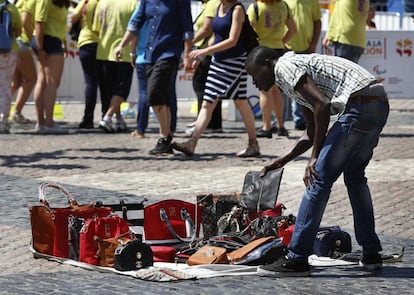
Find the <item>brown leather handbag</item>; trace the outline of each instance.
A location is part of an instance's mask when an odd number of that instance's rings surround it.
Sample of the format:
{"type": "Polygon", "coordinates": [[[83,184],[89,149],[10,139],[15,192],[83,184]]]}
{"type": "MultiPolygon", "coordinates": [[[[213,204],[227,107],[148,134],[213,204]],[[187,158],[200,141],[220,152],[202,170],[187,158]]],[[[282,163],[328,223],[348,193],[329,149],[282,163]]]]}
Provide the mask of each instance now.
{"type": "Polygon", "coordinates": [[[131,239],[130,233],[125,233],[124,235],[116,237],[105,239],[101,239],[97,236],[95,236],[95,243],[97,244],[98,250],[96,256],[98,257],[100,266],[109,267],[114,267],[114,261],[115,251],[117,247],[130,241],[131,239]]]}
{"type": "Polygon", "coordinates": [[[203,246],[188,258],[187,263],[189,265],[216,264],[224,263],[228,263],[227,256],[227,249],[223,247],[219,247],[215,246],[206,245],[204,246],[203,246]]]}

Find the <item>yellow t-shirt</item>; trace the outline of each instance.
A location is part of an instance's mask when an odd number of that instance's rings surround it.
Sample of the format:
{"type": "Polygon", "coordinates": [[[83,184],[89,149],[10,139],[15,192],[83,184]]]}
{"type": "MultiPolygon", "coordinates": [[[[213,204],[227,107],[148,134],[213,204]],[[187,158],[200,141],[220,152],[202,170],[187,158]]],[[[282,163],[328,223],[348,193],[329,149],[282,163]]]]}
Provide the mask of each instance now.
{"type": "Polygon", "coordinates": [[[40,22],[44,23],[44,35],[52,36],[59,39],[62,41],[66,40],[67,26],[67,20],[68,8],[64,7],[59,7],[53,4],[51,0],[36,0],[35,18],[34,16],[35,22],[40,22]]]}
{"type": "MultiPolygon", "coordinates": [[[[198,16],[196,21],[195,24],[196,31],[200,31],[204,24],[204,20],[207,18],[213,18],[216,16],[217,10],[218,5],[221,3],[220,0],[209,0],[208,2],[204,3],[203,4],[202,11],[199,16],[198,16]]],[[[196,43],[195,46],[200,47],[205,47],[208,43],[208,38],[207,40],[203,39],[196,43]]]]}
{"type": "Polygon", "coordinates": [[[314,22],[320,20],[322,16],[320,6],[318,0],[285,0],[288,5],[290,9],[297,28],[296,34],[290,39],[286,45],[290,50],[297,51],[305,51],[308,49],[313,37],[314,22]]]}
{"type": "MultiPolygon", "coordinates": [[[[21,15],[24,12],[29,13],[31,16],[31,28],[33,31],[34,23],[34,17],[36,4],[36,0],[19,0],[16,5],[21,15]]],[[[30,43],[31,41],[32,36],[27,36],[26,32],[23,27],[22,29],[22,33],[18,39],[22,40],[25,43],[30,43]]]]}
{"type": "Polygon", "coordinates": [[[366,44],[366,21],[370,4],[368,0],[354,1],[356,0],[337,0],[329,23],[326,38],[330,41],[365,48],[366,44]]]}
{"type": "MultiPolygon", "coordinates": [[[[114,50],[117,48],[121,41],[128,25],[129,19],[138,4],[136,0],[100,0],[97,5],[92,28],[95,31],[99,33],[99,40],[97,50],[97,59],[100,60],[115,61],[114,50]]],[[[124,53],[121,62],[130,62],[130,56],[129,58],[130,49],[128,44],[124,49],[124,53]]]]}
{"type": "Polygon", "coordinates": [[[256,14],[253,3],[248,8],[246,12],[253,27],[257,33],[259,37],[259,44],[265,46],[275,49],[283,49],[284,45],[282,40],[285,34],[286,28],[286,22],[290,13],[289,14],[288,6],[283,1],[271,3],[257,2],[258,12],[258,20],[256,14]]]}
{"type": "Polygon", "coordinates": [[[73,12],[74,15],[82,17],[82,24],[77,45],[80,47],[84,45],[92,43],[96,43],[99,41],[99,37],[98,33],[92,30],[93,19],[95,11],[98,1],[96,0],[88,0],[86,6],[86,10],[83,16],[82,16],[85,0],[81,0],[78,4],[73,12]]]}

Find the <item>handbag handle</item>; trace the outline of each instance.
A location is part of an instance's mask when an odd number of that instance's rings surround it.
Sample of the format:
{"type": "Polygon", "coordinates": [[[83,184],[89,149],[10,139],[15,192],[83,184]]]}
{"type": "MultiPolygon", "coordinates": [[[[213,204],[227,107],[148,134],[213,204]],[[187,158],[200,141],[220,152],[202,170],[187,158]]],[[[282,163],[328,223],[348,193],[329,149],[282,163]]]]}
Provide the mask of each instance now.
{"type": "Polygon", "coordinates": [[[50,207],[50,206],[46,198],[46,189],[49,188],[53,188],[58,190],[63,193],[66,197],[71,208],[76,209],[80,208],[79,207],[78,203],[72,195],[65,189],[60,185],[55,183],[51,183],[45,182],[40,185],[39,190],[39,202],[44,204],[45,206],[50,207]]]}
{"type": "Polygon", "coordinates": [[[164,208],[160,208],[160,219],[164,222],[166,223],[167,227],[172,235],[173,237],[182,242],[186,243],[195,241],[196,237],[196,233],[195,226],[190,215],[185,208],[181,208],[181,217],[184,221],[188,221],[191,227],[192,236],[191,236],[190,240],[180,237],[176,232],[170,222],[167,214],[164,208]]]}

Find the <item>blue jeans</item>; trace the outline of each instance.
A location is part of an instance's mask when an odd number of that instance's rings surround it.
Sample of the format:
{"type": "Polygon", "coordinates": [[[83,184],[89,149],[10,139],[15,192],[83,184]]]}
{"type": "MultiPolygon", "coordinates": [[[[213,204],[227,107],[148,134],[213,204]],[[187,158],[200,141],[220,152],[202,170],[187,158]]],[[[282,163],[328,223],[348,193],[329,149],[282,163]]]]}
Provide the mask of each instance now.
{"type": "Polygon", "coordinates": [[[169,86],[169,104],[171,115],[171,119],[170,128],[172,133],[176,133],[177,117],[177,108],[178,110],[177,103],[176,84],[177,71],[175,71],[173,77],[173,79],[169,86]]]}
{"type": "Polygon", "coordinates": [[[294,100],[292,100],[291,105],[292,109],[292,113],[293,121],[295,125],[295,127],[306,123],[300,105],[294,100]]]}
{"type": "Polygon", "coordinates": [[[377,146],[380,134],[388,116],[389,110],[389,102],[371,102],[365,103],[348,104],[344,112],[333,125],[327,135],[316,165],[316,171],[321,179],[315,179],[315,184],[305,191],[299,209],[292,239],[289,245],[289,256],[295,260],[303,261],[313,253],[314,240],[322,218],[333,184],[342,173],[347,190],[353,212],[355,234],[358,244],[362,246],[364,253],[375,253],[382,250],[381,245],[375,230],[373,207],[370,192],[365,175],[365,169],[373,155],[373,149],[377,146]]]}
{"type": "Polygon", "coordinates": [[[79,56],[84,76],[85,84],[85,88],[84,92],[85,98],[85,105],[83,121],[89,122],[93,122],[94,118],[94,112],[96,104],[97,99],[98,79],[98,63],[96,57],[97,43],[91,43],[80,47],[79,52],[79,56]]]}
{"type": "Polygon", "coordinates": [[[364,48],[359,47],[340,43],[336,42],[333,42],[334,55],[337,56],[350,60],[356,63],[358,63],[359,60],[361,56],[364,52],[364,48]]]}
{"type": "Polygon", "coordinates": [[[137,119],[136,124],[137,122],[136,130],[140,133],[144,134],[148,126],[149,108],[147,101],[147,87],[146,64],[136,64],[136,70],[138,82],[138,94],[139,96],[137,106],[137,119]]]}

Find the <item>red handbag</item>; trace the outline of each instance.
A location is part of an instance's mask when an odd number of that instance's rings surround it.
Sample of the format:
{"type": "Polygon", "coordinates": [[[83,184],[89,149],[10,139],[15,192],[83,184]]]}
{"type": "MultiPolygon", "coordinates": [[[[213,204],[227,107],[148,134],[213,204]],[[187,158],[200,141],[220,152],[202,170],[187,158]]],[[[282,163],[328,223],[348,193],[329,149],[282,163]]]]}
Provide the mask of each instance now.
{"type": "Polygon", "coordinates": [[[98,246],[97,241],[121,236],[125,237],[129,234],[130,237],[133,238],[130,232],[128,223],[123,219],[117,215],[112,215],[105,217],[101,217],[91,218],[86,220],[84,225],[80,232],[79,257],[79,261],[95,265],[99,265],[100,260],[97,254],[98,250],[98,246]]]}
{"type": "Polygon", "coordinates": [[[90,218],[94,216],[108,216],[111,212],[111,208],[105,207],[96,208],[91,205],[84,205],[80,206],[71,194],[60,185],[53,183],[42,183],[39,188],[39,205],[29,206],[32,235],[32,245],[35,250],[41,253],[64,258],[69,258],[68,235],[68,220],[69,216],[73,216],[81,218],[90,218]],[[46,199],[46,189],[51,188],[58,190],[64,194],[68,201],[70,207],[58,208],[52,208],[46,199]]]}
{"type": "Polygon", "coordinates": [[[162,244],[187,243],[195,240],[199,234],[201,219],[201,207],[197,207],[195,204],[180,200],[171,199],[158,202],[145,207],[144,210],[144,241],[150,244],[162,244]]]}
{"type": "Polygon", "coordinates": [[[168,246],[154,245],[150,245],[151,249],[153,253],[153,261],[156,262],[175,262],[175,256],[177,251],[174,247],[168,246]]]}

